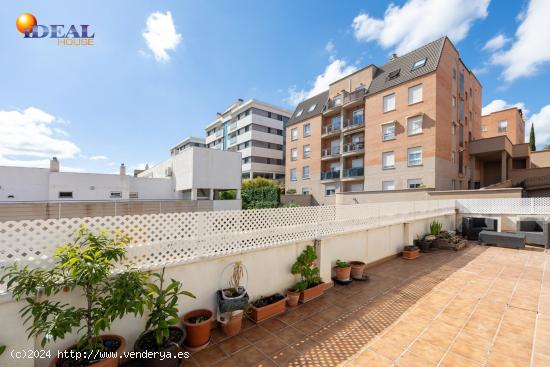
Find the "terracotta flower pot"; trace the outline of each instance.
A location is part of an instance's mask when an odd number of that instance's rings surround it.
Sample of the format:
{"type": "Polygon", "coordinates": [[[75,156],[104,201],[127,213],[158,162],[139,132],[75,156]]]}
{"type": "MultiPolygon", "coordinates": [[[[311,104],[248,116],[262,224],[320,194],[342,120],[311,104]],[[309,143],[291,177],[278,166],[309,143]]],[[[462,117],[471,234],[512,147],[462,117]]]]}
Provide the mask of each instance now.
{"type": "Polygon", "coordinates": [[[324,282],[323,282],[315,286],[308,289],[307,289],[300,293],[300,302],[304,303],[316,298],[320,296],[325,292],[326,286],[324,282]]]}
{"type": "Polygon", "coordinates": [[[253,322],[257,323],[272,317],[276,316],[285,312],[286,310],[286,302],[287,298],[285,297],[280,300],[265,306],[257,308],[252,303],[249,308],[250,313],[250,317],[253,322]]]}
{"type": "MultiPolygon", "coordinates": [[[[110,340],[115,339],[119,341],[120,343],[119,347],[115,350],[116,355],[115,357],[107,358],[93,364],[94,367],[117,367],[122,359],[118,358],[124,352],[126,348],[127,343],[124,337],[117,335],[113,335],[107,334],[109,335],[103,335],[99,337],[103,340],[110,340]]],[[[59,360],[56,356],[50,363],[49,367],[56,367],[59,360]]],[[[75,348],[77,345],[73,345],[65,350],[67,351],[75,348]]]]}
{"type": "Polygon", "coordinates": [[[240,332],[242,324],[243,313],[242,309],[237,311],[230,312],[229,320],[223,321],[221,323],[221,328],[224,334],[229,337],[236,335],[240,332]]]}
{"type": "Polygon", "coordinates": [[[134,351],[139,352],[143,352],[147,351],[152,352],[156,351],[166,353],[170,351],[172,358],[156,356],[152,358],[141,359],[142,367],[178,367],[181,363],[181,358],[177,358],[178,353],[183,351],[183,345],[186,335],[185,330],[179,327],[172,326],[169,327],[172,340],[173,342],[163,348],[154,348],[151,346],[156,344],[156,342],[152,343],[151,340],[154,339],[154,331],[149,331],[141,335],[136,341],[134,345],[134,351]],[[175,340],[177,336],[178,340],[176,342],[175,340]]]}
{"type": "Polygon", "coordinates": [[[350,261],[351,269],[351,277],[354,278],[362,278],[363,276],[366,265],[364,262],[358,261],[352,261],[351,263],[350,261]]]}
{"type": "Polygon", "coordinates": [[[403,252],[403,258],[411,260],[417,258],[419,255],[420,251],[418,247],[414,247],[413,249],[405,249],[403,252]]]}
{"type": "Polygon", "coordinates": [[[210,338],[213,319],[213,314],[210,310],[202,309],[187,312],[181,319],[182,324],[185,326],[187,334],[185,345],[191,348],[197,348],[205,346],[209,343],[210,338]],[[193,323],[189,322],[190,318],[199,317],[201,316],[209,318],[204,321],[197,323],[193,323]]]}
{"type": "Polygon", "coordinates": [[[293,307],[297,306],[298,302],[299,302],[301,293],[299,292],[295,292],[289,289],[288,291],[287,289],[287,301],[286,299],[287,304],[289,307],[293,307]]]}
{"type": "Polygon", "coordinates": [[[339,281],[346,281],[350,279],[351,269],[352,269],[351,266],[350,266],[343,268],[339,267],[335,267],[336,277],[339,281]]]}

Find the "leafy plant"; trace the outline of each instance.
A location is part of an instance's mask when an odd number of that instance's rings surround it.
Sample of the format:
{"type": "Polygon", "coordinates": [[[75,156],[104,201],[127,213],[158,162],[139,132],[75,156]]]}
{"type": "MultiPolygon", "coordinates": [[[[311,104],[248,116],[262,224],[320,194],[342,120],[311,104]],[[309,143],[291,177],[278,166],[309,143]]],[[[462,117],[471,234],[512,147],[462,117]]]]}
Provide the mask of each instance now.
{"type": "Polygon", "coordinates": [[[277,181],[261,177],[257,177],[252,179],[247,179],[242,182],[242,185],[241,189],[243,190],[250,189],[265,188],[265,187],[278,189],[279,188],[279,184],[277,181]]]}
{"type": "Polygon", "coordinates": [[[222,191],[218,192],[218,199],[221,200],[235,200],[237,195],[236,190],[224,190],[226,191],[222,191]]]}
{"type": "Polygon", "coordinates": [[[292,266],[291,271],[292,274],[300,276],[300,281],[294,286],[293,290],[300,289],[300,291],[310,288],[317,285],[321,283],[320,273],[319,269],[315,266],[315,262],[317,258],[314,247],[308,245],[304,250],[298,257],[296,261],[292,266]]]}
{"type": "Polygon", "coordinates": [[[0,356],[5,352],[6,348],[6,346],[4,345],[0,345],[0,356]]]}
{"type": "Polygon", "coordinates": [[[296,189],[288,189],[286,192],[287,195],[291,195],[296,194],[296,189]]]}
{"type": "Polygon", "coordinates": [[[259,177],[243,181],[241,195],[243,209],[275,208],[278,207],[280,200],[280,187],[277,181],[259,177]]]}
{"type": "Polygon", "coordinates": [[[430,223],[430,233],[432,236],[436,236],[440,233],[442,228],[442,224],[439,222],[435,220],[430,223]]]}
{"type": "Polygon", "coordinates": [[[6,281],[7,289],[17,301],[24,297],[27,303],[20,311],[25,323],[31,323],[28,328],[29,337],[42,336],[41,343],[42,348],[50,341],[60,339],[77,328],[77,332],[86,331],[76,344],[79,350],[103,350],[103,343],[99,337],[101,332],[109,329],[113,321],[127,314],[142,315],[147,301],[145,284],[147,280],[147,274],[127,266],[122,272],[113,275],[115,264],[125,259],[126,249],[129,239],[118,235],[111,237],[108,232],[102,231],[96,234],[82,226],[76,233],[73,242],[57,248],[54,257],[54,265],[48,269],[31,269],[27,266],[22,268],[16,263],[8,267],[1,281],[6,281]],[[47,298],[64,291],[77,289],[82,292],[82,296],[86,301],[86,306],[78,307],[59,301],[50,300],[47,298]]]}
{"type": "Polygon", "coordinates": [[[341,268],[346,268],[350,267],[350,266],[349,262],[342,261],[340,260],[336,260],[336,267],[341,268]]]}
{"type": "Polygon", "coordinates": [[[165,289],[164,278],[165,269],[163,268],[161,273],[153,273],[152,277],[156,278],[158,285],[152,282],[146,285],[148,290],[147,297],[147,307],[151,310],[145,326],[145,332],[150,331],[154,331],[155,340],[158,347],[162,346],[166,343],[170,336],[170,331],[169,327],[177,324],[179,320],[177,304],[179,296],[186,296],[196,298],[193,294],[187,291],[183,290],[183,286],[181,282],[172,279],[165,289]]]}

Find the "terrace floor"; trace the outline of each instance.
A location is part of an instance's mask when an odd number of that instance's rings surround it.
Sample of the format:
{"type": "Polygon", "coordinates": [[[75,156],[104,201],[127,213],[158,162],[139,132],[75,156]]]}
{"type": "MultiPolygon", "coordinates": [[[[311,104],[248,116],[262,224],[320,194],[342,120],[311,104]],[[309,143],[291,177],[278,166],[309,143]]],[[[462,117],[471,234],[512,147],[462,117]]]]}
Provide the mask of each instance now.
{"type": "Polygon", "coordinates": [[[331,288],[324,296],[288,311],[283,315],[256,325],[246,321],[240,334],[227,339],[217,330],[213,336],[214,343],[207,349],[193,354],[186,365],[211,366],[380,366],[550,366],[550,254],[539,248],[517,250],[471,245],[459,252],[439,250],[410,261],[397,258],[366,270],[371,281],[331,288]]]}

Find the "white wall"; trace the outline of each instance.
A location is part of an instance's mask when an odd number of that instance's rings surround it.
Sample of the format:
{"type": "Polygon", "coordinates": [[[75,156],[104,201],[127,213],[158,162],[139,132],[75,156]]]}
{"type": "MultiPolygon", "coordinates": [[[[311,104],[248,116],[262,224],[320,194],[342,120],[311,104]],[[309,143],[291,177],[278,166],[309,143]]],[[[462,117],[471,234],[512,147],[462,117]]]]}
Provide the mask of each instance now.
{"type": "Polygon", "coordinates": [[[49,197],[49,169],[39,168],[15,167],[0,166],[0,201],[46,201],[49,197]],[[14,199],[8,199],[8,195],[13,195],[14,199]]]}

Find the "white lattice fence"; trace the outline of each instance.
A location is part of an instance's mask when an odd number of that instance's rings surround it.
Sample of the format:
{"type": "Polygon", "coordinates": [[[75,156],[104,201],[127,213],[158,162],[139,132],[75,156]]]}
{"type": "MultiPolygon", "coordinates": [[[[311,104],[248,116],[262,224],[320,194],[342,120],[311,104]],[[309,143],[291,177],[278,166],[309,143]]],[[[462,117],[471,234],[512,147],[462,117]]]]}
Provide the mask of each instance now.
{"type": "Polygon", "coordinates": [[[457,208],[460,213],[475,214],[509,214],[532,215],[550,215],[550,197],[541,197],[539,198],[520,198],[498,199],[465,199],[457,200],[457,208]]]}
{"type": "Polygon", "coordinates": [[[454,213],[454,201],[426,201],[416,202],[381,204],[367,204],[344,206],[324,206],[233,211],[196,212],[83,218],[15,221],[0,223],[0,267],[16,261],[34,266],[48,266],[51,262],[55,247],[70,242],[75,231],[82,225],[93,230],[106,230],[130,235],[131,242],[128,252],[129,260],[141,268],[151,268],[192,261],[206,257],[220,256],[296,242],[304,241],[354,230],[365,229],[438,215],[454,213]]]}

